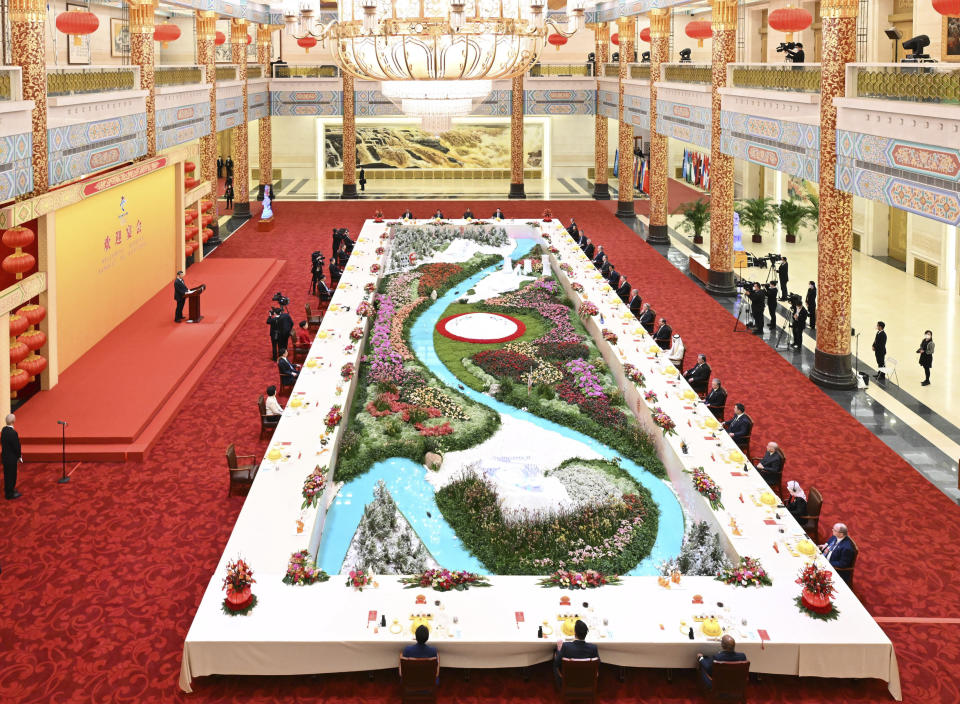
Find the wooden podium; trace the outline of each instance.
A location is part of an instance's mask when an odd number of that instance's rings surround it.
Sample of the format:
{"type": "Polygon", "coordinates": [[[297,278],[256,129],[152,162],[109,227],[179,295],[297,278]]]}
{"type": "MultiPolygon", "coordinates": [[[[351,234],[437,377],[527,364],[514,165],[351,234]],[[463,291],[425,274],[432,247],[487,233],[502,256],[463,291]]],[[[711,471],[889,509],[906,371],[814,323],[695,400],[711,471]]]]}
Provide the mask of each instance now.
{"type": "Polygon", "coordinates": [[[191,323],[196,323],[202,320],[200,301],[201,295],[205,290],[206,285],[202,284],[186,292],[185,297],[188,302],[188,317],[186,322],[191,323]]]}

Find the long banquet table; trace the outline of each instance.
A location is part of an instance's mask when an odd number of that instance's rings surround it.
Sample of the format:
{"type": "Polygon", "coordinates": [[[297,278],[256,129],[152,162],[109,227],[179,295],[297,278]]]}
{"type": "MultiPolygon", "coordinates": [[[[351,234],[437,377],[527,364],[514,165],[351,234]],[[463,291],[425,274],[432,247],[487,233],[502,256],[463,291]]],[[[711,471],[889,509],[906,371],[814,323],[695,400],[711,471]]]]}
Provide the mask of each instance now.
{"type": "MultiPolygon", "coordinates": [[[[319,508],[301,509],[303,480],[316,465],[329,466],[343,425],[327,433],[323,419],[334,402],[348,408],[354,385],[339,376],[343,363],[358,363],[362,348],[348,339],[349,331],[370,321],[355,314],[358,304],[369,297],[364,288],[382,275],[370,266],[385,263],[385,224],[366,221],[293,393],[301,405],[289,403],[270,446],[274,459],[265,458],[185,640],[179,686],[189,692],[193,677],[213,674],[284,675],[381,669],[396,666],[400,645],[409,641],[410,615],[429,609],[444,667],[518,667],[548,660],[560,631],[556,617],[572,609],[587,620],[605,662],[622,666],[691,668],[695,653],[717,645],[702,635],[697,617],[717,616],[759,672],[805,676],[883,679],[896,699],[901,697],[897,658],[891,642],[844,583],[837,578],[839,619],[828,623],[807,617],[793,603],[800,590],[793,580],[809,559],[797,550],[804,533],[786,510],[762,502],[767,484],[737,455],[738,449],[724,431],[711,427],[713,418],[602,278],[557,221],[540,223],[555,251],[549,256],[554,272],[576,304],[589,299],[601,313],[585,321],[638,419],[654,439],[672,485],[689,516],[710,521],[731,557],[758,557],[773,579],[773,587],[739,589],[705,577],[687,577],[666,589],[653,577],[625,577],[621,586],[574,592],[540,588],[535,577],[491,577],[492,587],[444,594],[426,592],[428,607],[413,604],[421,590],[405,591],[394,577],[379,577],[377,588],[356,592],[335,575],[325,584],[293,587],[281,583],[290,553],[319,545],[325,507],[335,491],[335,467],[319,508]],[[221,585],[226,563],[241,554],[256,570],[258,605],[247,617],[228,617],[221,613],[221,585]],[[688,471],[702,466],[723,491],[723,507],[715,510],[693,489],[688,471]],[[643,392],[656,392],[656,404],[677,423],[677,435],[663,435],[653,422],[643,392]],[[647,385],[642,390],[626,378],[623,367],[627,362],[644,373],[647,385]],[[545,620],[555,634],[538,640],[536,630],[545,620]],[[603,328],[618,335],[616,345],[600,339],[603,328]],[[369,619],[372,611],[387,618],[386,628],[369,619]],[[571,595],[573,607],[559,607],[560,596],[571,595]],[[694,594],[703,597],[703,605],[692,604],[694,594]],[[570,284],[576,280],[584,289],[578,293],[570,284]]],[[[521,221],[505,221],[512,237],[536,231],[521,221]]]]}

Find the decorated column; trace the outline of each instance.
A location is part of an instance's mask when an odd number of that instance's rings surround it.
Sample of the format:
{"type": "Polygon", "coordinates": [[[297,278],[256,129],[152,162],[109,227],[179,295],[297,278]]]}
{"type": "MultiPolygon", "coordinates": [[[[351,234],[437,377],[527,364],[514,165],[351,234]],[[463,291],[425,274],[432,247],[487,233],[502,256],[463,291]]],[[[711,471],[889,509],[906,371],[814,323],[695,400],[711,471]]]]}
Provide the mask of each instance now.
{"type": "Polygon", "coordinates": [[[821,4],[822,36],[820,119],[820,210],[818,248],[818,268],[817,341],[814,368],[810,376],[813,381],[828,388],[845,389],[856,388],[856,382],[851,363],[851,300],[853,240],[852,235],[852,196],[836,188],[836,109],[833,99],[845,96],[845,78],[846,64],[855,61],[858,0],[822,0],[821,4]]]}
{"type": "Polygon", "coordinates": [[[21,68],[22,86],[22,99],[35,102],[32,113],[33,186],[35,194],[48,191],[47,103],[46,68],[44,34],[44,27],[46,20],[46,3],[42,0],[11,0],[9,7],[12,55],[12,62],[21,68]]]}
{"type": "Polygon", "coordinates": [[[208,181],[211,187],[210,198],[213,204],[212,214],[213,218],[209,226],[215,232],[215,238],[218,234],[218,185],[216,164],[217,154],[217,112],[215,51],[216,13],[209,11],[198,11],[196,21],[197,51],[197,62],[205,68],[205,77],[209,92],[210,121],[209,134],[200,139],[200,171],[203,179],[208,181]]]}
{"type": "Polygon", "coordinates": [[[734,171],[733,157],[724,154],[721,149],[721,98],[720,89],[727,85],[727,66],[736,59],[737,0],[712,0],[712,97],[710,173],[710,268],[708,276],[707,291],[715,295],[731,296],[736,294],[733,271],[733,209],[734,171]]]}
{"type": "Polygon", "coordinates": [[[636,22],[634,17],[622,17],[617,20],[620,50],[618,92],[618,150],[619,154],[618,169],[618,204],[616,216],[622,219],[635,219],[634,192],[634,165],[633,158],[634,142],[633,125],[629,120],[625,120],[624,91],[624,81],[630,78],[629,66],[633,58],[636,22]]]}
{"type": "Polygon", "coordinates": [[[155,56],[154,51],[154,6],[152,2],[142,3],[131,3],[129,11],[130,44],[131,62],[140,67],[140,89],[147,91],[146,103],[147,157],[155,156],[156,152],[155,82],[154,77],[155,56]]]}
{"type": "Polygon", "coordinates": [[[237,66],[238,74],[237,78],[241,82],[242,98],[242,118],[234,130],[234,154],[235,158],[234,175],[235,201],[232,214],[234,218],[246,219],[250,217],[249,196],[249,161],[248,138],[248,100],[247,67],[248,24],[246,19],[234,18],[231,23],[232,62],[237,66]]]}
{"type": "MultiPolygon", "coordinates": [[[[593,197],[599,200],[610,200],[608,182],[608,121],[606,116],[601,113],[599,102],[599,91],[597,91],[597,99],[595,117],[595,181],[593,197]]],[[[604,22],[597,24],[591,24],[590,29],[594,32],[595,40],[595,64],[598,79],[602,74],[604,65],[609,61],[609,42],[610,38],[609,25],[604,22]]]]}
{"type": "MultiPolygon", "coordinates": [[[[270,111],[268,108],[266,116],[258,120],[258,153],[259,177],[258,200],[263,200],[264,187],[269,185],[271,192],[271,200],[274,196],[272,186],[272,131],[270,111]]],[[[262,66],[262,75],[270,79],[270,62],[272,50],[272,36],[273,26],[269,25],[257,25],[257,62],[262,66]]]]}
{"type": "MultiPolygon", "coordinates": [[[[511,155],[511,181],[509,195],[509,199],[525,199],[524,178],[524,137],[523,130],[524,98],[523,75],[512,78],[511,105],[511,133],[510,137],[511,155]]],[[[548,178],[548,174],[543,174],[544,179],[548,178]]]]}
{"type": "Polygon", "coordinates": [[[354,199],[358,198],[356,183],[356,143],[354,77],[344,71],[342,75],[342,102],[343,108],[342,131],[342,155],[343,171],[342,199],[354,199]]]}
{"type": "Polygon", "coordinates": [[[647,241],[656,244],[670,244],[667,229],[667,190],[668,186],[667,159],[668,152],[667,137],[656,132],[657,105],[657,83],[660,78],[661,64],[668,61],[670,29],[670,11],[666,9],[651,9],[649,15],[650,19],[651,49],[650,84],[650,106],[649,111],[650,131],[650,217],[647,241]]]}

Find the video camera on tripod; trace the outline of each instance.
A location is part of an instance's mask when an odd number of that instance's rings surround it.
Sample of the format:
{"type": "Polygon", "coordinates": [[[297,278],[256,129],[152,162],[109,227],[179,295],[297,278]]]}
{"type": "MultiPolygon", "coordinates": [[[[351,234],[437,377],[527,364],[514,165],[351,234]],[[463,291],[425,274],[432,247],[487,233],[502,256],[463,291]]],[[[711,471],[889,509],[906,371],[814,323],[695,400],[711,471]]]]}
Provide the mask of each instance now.
{"type": "Polygon", "coordinates": [[[290,304],[290,299],[278,291],[271,299],[271,301],[276,302],[280,309],[284,309],[290,304]]]}

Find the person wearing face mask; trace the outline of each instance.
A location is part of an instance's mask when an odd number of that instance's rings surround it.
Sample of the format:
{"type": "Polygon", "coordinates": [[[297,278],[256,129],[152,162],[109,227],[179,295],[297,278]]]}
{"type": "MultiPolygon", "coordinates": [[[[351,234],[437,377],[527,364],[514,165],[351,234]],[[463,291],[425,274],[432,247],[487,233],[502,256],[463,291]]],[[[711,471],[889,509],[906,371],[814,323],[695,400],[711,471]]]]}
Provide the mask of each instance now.
{"type": "Polygon", "coordinates": [[[809,324],[811,331],[815,331],[816,327],[816,312],[817,290],[816,283],[810,280],[805,299],[806,306],[809,316],[809,324]]]}
{"type": "Polygon", "coordinates": [[[930,385],[930,370],[932,366],[932,362],[935,346],[933,339],[931,330],[926,330],[923,338],[917,351],[919,355],[919,364],[924,369],[925,375],[925,379],[921,385],[925,386],[930,385]]]}

